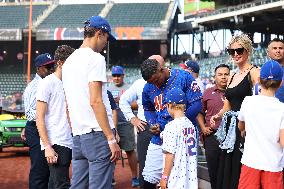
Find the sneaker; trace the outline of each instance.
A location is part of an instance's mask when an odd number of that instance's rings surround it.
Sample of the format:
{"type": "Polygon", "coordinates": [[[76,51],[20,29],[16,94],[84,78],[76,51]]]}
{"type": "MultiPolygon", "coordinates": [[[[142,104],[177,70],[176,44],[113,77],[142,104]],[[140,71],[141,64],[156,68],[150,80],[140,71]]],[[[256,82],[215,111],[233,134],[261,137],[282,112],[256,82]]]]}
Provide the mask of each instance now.
{"type": "Polygon", "coordinates": [[[114,178],[112,180],[112,186],[116,185],[116,182],[114,178]]]}
{"type": "Polygon", "coordinates": [[[137,178],[132,178],[132,187],[138,187],[139,185],[139,179],[137,178]]]}

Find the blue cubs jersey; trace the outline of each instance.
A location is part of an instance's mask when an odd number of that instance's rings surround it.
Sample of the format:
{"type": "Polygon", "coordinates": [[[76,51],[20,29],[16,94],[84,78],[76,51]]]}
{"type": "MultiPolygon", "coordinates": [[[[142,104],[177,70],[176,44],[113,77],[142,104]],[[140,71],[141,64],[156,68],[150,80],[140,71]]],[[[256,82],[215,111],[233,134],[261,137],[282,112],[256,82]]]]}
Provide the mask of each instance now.
{"type": "MultiPolygon", "coordinates": [[[[146,83],[143,90],[142,97],[142,102],[144,110],[145,117],[149,125],[159,124],[162,132],[165,126],[168,122],[172,120],[172,118],[169,114],[167,110],[165,100],[164,98],[168,91],[174,88],[178,88],[182,90],[185,94],[187,99],[185,115],[196,125],[196,117],[198,113],[201,109],[201,98],[202,94],[195,80],[192,75],[185,71],[184,70],[172,69],[169,79],[159,88],[154,85],[150,83],[146,83]]],[[[162,144],[162,142],[159,135],[153,135],[151,142],[155,144],[162,144]]]]}

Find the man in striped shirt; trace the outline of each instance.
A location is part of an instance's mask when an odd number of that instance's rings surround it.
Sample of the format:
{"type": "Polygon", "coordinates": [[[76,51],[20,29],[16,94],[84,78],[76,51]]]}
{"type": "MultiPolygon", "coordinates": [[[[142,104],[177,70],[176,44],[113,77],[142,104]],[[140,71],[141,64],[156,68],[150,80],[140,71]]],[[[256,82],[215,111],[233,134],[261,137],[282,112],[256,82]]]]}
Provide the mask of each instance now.
{"type": "Polygon", "coordinates": [[[37,71],[34,79],[29,83],[24,92],[24,97],[25,113],[27,120],[26,126],[22,133],[22,139],[26,140],[27,145],[31,148],[29,149],[30,153],[31,165],[30,171],[29,178],[29,189],[48,189],[49,174],[49,170],[48,165],[43,152],[41,151],[40,142],[38,131],[36,125],[36,93],[39,81],[54,71],[54,62],[53,58],[50,54],[46,53],[40,55],[36,57],[35,62],[36,69],[37,71]]]}

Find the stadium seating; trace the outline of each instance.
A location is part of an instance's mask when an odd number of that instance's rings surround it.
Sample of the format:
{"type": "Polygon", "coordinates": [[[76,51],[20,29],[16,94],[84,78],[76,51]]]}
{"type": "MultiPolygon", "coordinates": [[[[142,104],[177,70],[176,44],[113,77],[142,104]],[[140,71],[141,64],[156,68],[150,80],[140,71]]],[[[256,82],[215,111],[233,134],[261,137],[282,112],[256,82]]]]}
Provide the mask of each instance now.
{"type": "MultiPolygon", "coordinates": [[[[26,75],[24,74],[0,74],[0,92],[3,97],[8,96],[6,95],[11,95],[14,93],[18,92],[23,93],[24,90],[27,84],[26,83],[26,75]]],[[[35,77],[34,76],[33,74],[31,78],[35,77]]]]}
{"type": "Polygon", "coordinates": [[[123,26],[134,26],[155,27],[159,27],[160,25],[160,21],[164,19],[169,5],[168,3],[128,3],[126,4],[114,4],[112,8],[109,12],[106,18],[108,20],[109,20],[112,27],[123,26]]]}
{"type": "Polygon", "coordinates": [[[70,5],[58,5],[53,11],[38,27],[39,28],[52,28],[63,27],[73,28],[82,27],[84,22],[88,18],[94,15],[98,15],[104,6],[103,4],[72,4],[70,5]]]}
{"type": "MultiPolygon", "coordinates": [[[[10,6],[0,6],[0,19],[0,28],[7,29],[15,29],[13,28],[20,29],[26,28],[28,27],[29,13],[29,6],[25,5],[12,5],[10,6]]],[[[33,8],[33,20],[34,20],[41,14],[42,14],[45,9],[47,9],[48,5],[34,5],[33,8]]]]}

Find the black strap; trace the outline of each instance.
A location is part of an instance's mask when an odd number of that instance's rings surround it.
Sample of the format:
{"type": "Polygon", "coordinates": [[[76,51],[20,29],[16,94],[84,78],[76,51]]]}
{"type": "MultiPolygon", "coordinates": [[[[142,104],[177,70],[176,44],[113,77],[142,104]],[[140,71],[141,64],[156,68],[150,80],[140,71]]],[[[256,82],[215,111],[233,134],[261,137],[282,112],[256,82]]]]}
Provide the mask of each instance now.
{"type": "Polygon", "coordinates": [[[234,76],[232,76],[230,81],[228,85],[227,84],[227,88],[228,88],[230,84],[231,84],[233,79],[236,74],[235,72],[233,75],[234,76]]]}

